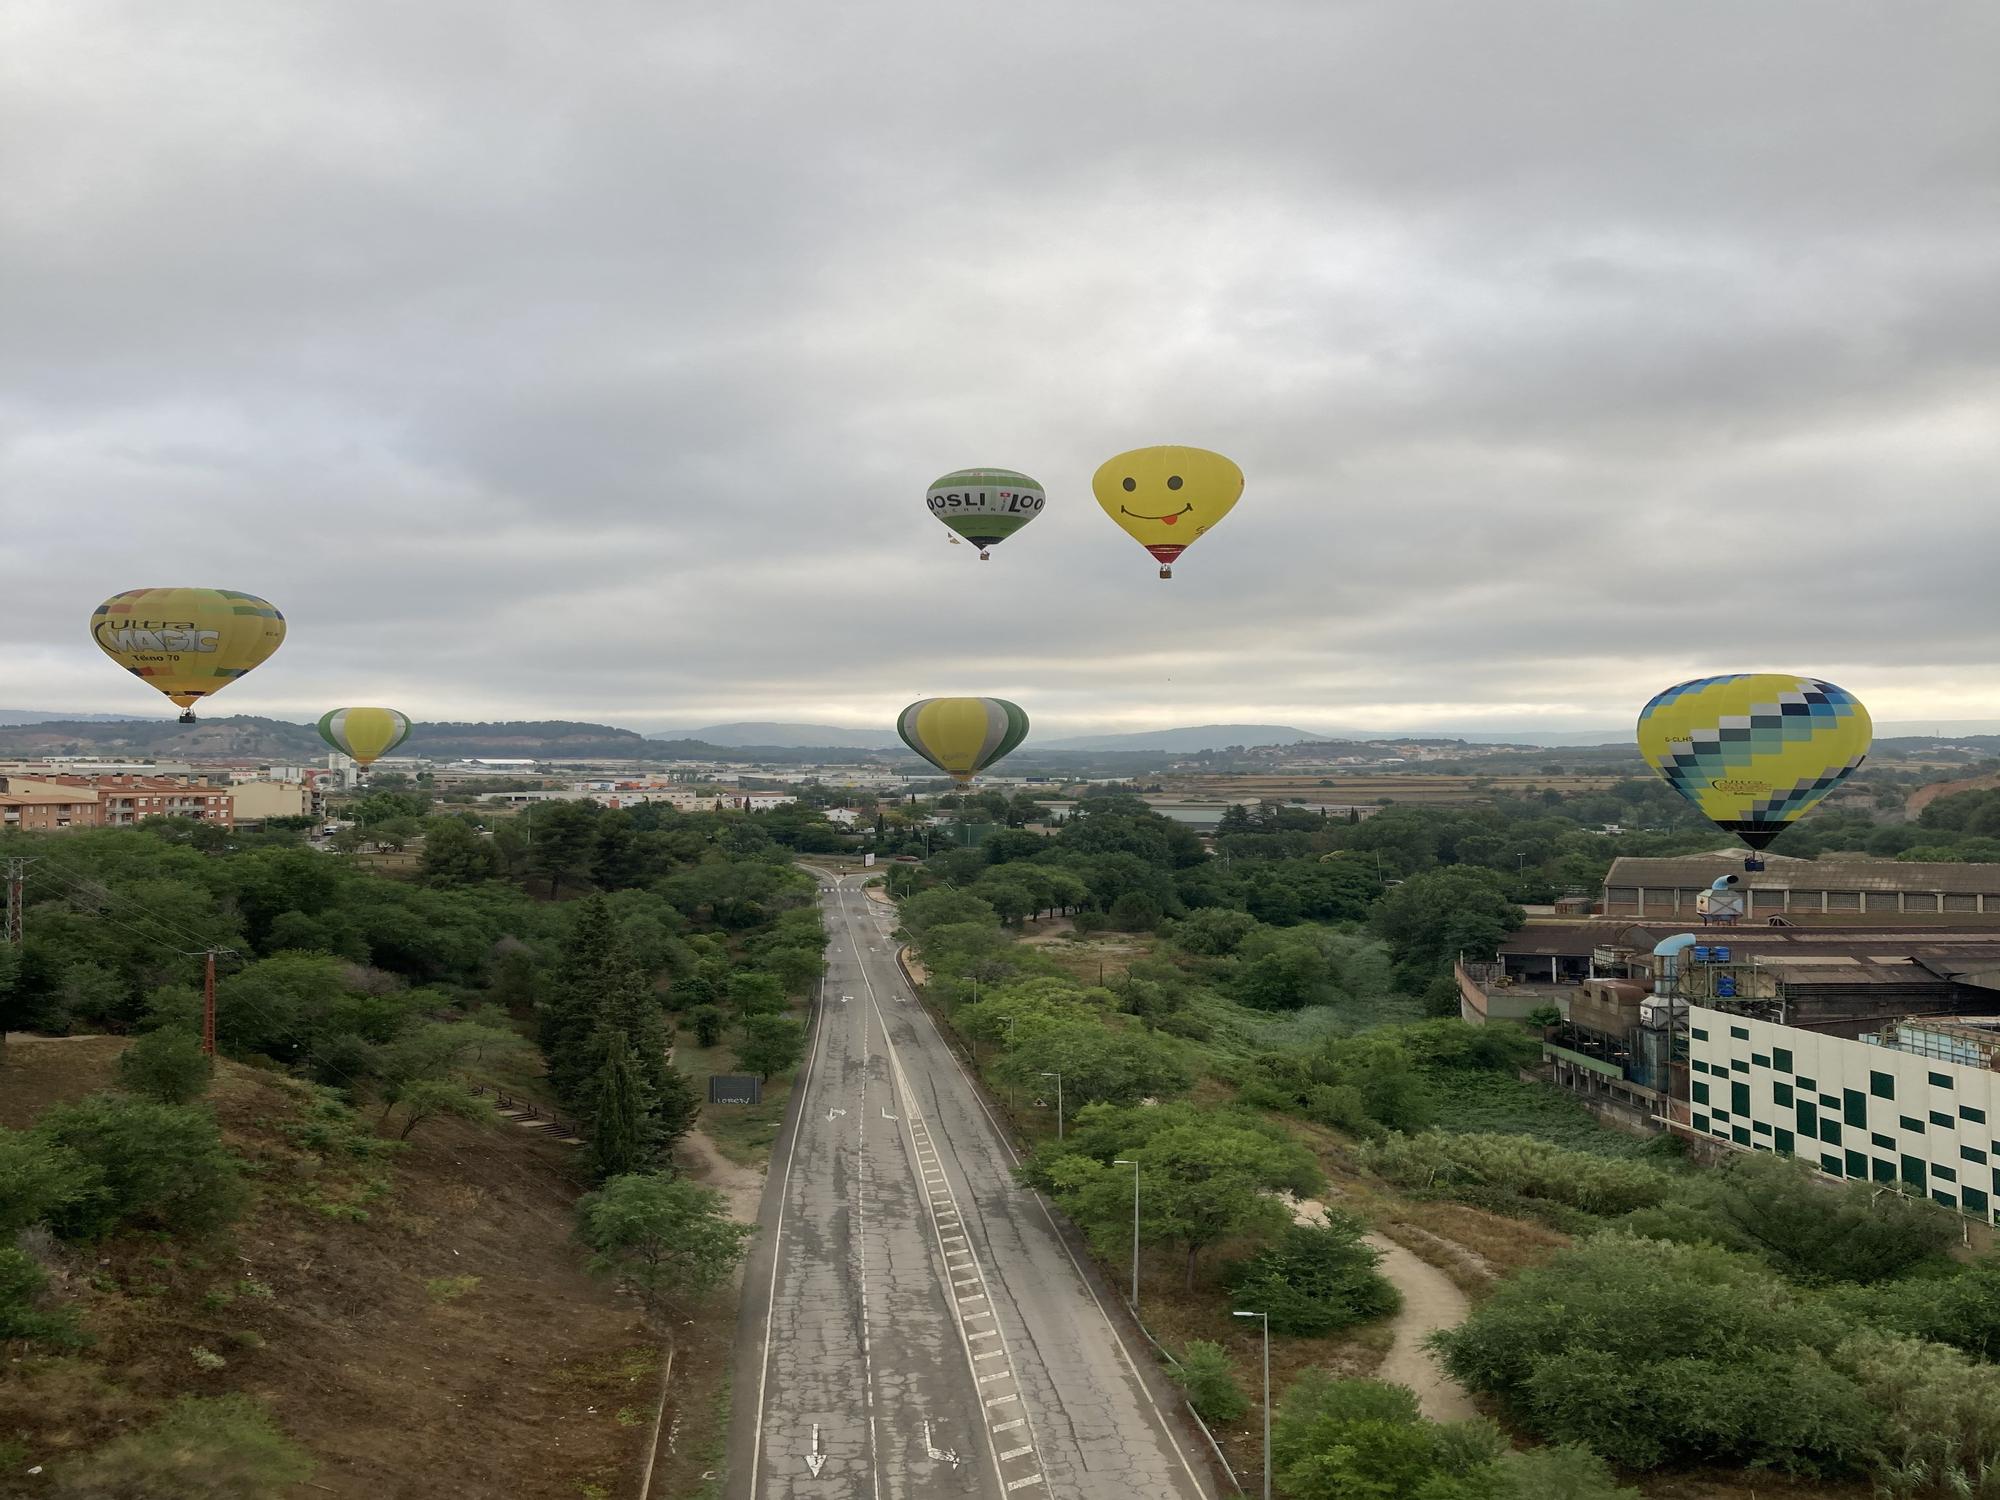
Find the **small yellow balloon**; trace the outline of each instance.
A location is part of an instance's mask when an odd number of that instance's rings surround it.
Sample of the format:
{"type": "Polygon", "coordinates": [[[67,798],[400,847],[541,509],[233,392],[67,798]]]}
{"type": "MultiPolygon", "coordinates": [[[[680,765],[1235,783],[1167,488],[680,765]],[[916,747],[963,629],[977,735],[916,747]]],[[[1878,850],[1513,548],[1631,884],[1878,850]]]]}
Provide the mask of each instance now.
{"type": "Polygon", "coordinates": [[[255,668],[276,651],[287,635],[284,617],[270,602],[246,593],[206,588],[145,588],[120,592],[96,608],[91,622],[93,639],[112,659],[183,708],[183,722],[193,722],[192,704],[217,692],[255,668]]]}
{"type": "Polygon", "coordinates": [[[1242,494],[1246,480],[1239,466],[1223,455],[1199,448],[1160,446],[1123,452],[1101,465],[1092,478],[1093,493],[1106,514],[1159,561],[1161,578],[1172,577],[1171,565],[1185,549],[1228,514],[1242,494]]]}

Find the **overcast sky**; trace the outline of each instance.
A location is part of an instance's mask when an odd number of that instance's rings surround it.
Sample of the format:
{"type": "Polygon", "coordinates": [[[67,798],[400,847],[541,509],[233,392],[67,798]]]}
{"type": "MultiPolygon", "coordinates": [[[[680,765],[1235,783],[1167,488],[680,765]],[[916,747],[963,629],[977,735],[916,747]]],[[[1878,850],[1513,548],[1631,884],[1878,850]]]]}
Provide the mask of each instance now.
{"type": "Polygon", "coordinates": [[[998,693],[1053,733],[1237,720],[1383,728],[1618,725],[1664,684],[1722,669],[1800,670],[1840,681],[1886,719],[2000,717],[2000,6],[1965,3],[1124,0],[812,4],[463,0],[10,0],[0,30],[0,707],[171,713],[90,644],[88,611],[119,588],[196,583],[264,594],[291,622],[281,653],[211,707],[302,718],[343,703],[391,703],[422,719],[576,717],[649,729],[760,717],[881,726],[918,695],[998,693]],[[1090,497],[1091,471],[1118,450],[1163,441],[1217,448],[1246,471],[1246,496],[1164,582],[1090,497]],[[1021,468],[1047,485],[1045,514],[982,565],[925,511],[928,481],[970,464],[1021,468]]]}

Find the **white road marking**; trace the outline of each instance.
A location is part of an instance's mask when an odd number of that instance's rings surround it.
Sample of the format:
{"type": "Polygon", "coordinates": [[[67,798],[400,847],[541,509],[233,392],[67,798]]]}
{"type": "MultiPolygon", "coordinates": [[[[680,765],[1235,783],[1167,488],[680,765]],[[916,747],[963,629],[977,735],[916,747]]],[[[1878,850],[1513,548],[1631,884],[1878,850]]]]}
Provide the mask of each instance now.
{"type": "Polygon", "coordinates": [[[1024,1419],[1018,1418],[996,1424],[990,1429],[995,1432],[1009,1431],[1024,1426],[1024,1419]]]}
{"type": "Polygon", "coordinates": [[[805,1461],[813,1478],[820,1476],[826,1460],[820,1449],[820,1426],[815,1422],[812,1426],[812,1449],[805,1461]]]}

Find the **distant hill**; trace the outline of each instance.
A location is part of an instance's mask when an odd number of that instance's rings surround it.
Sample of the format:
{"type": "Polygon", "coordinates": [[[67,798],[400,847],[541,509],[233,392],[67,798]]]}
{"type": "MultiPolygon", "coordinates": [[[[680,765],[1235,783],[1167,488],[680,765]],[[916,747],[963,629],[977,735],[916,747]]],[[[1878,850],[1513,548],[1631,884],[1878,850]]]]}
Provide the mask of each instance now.
{"type": "MultiPolygon", "coordinates": [[[[141,759],[251,759],[281,761],[318,760],[328,752],[313,726],[253,716],[210,717],[185,726],[171,716],[154,719],[121,721],[68,720],[0,727],[0,755],[20,756],[72,754],[141,759]]],[[[443,760],[480,757],[499,758],[638,760],[659,756],[660,749],[633,731],[568,720],[488,723],[417,723],[400,752],[443,760]]]]}
{"type": "Polygon", "coordinates": [[[56,711],[9,709],[0,708],[0,726],[7,726],[42,723],[54,721],[101,723],[106,722],[120,722],[142,716],[123,714],[79,713],[63,714],[56,711]]]}
{"type": "Polygon", "coordinates": [[[1170,753],[1187,753],[1222,749],[1232,746],[1254,747],[1352,737],[1321,734],[1295,727],[1251,724],[1211,724],[1142,732],[1072,737],[1031,742],[1036,749],[1090,751],[1155,750],[1170,753]]]}
{"type": "Polygon", "coordinates": [[[664,741],[697,741],[720,747],[823,748],[870,749],[901,748],[894,730],[866,731],[821,724],[766,721],[741,721],[687,729],[654,732],[649,738],[664,741]]]}

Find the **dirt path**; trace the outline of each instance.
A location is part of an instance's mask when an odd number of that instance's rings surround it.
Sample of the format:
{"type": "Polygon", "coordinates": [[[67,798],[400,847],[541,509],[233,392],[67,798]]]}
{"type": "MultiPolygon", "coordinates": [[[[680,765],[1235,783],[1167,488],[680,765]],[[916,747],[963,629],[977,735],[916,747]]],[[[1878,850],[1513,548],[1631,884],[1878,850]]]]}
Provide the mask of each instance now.
{"type": "MultiPolygon", "coordinates": [[[[1466,1421],[1480,1415],[1466,1391],[1443,1371],[1423,1343],[1436,1330],[1455,1326],[1467,1317],[1471,1308],[1465,1294],[1442,1272],[1406,1248],[1379,1233],[1370,1232],[1365,1242],[1383,1254],[1379,1270],[1402,1294],[1403,1306],[1392,1325],[1393,1342],[1374,1378],[1407,1386],[1416,1394],[1423,1415],[1434,1422],[1466,1421]]],[[[1294,1215],[1299,1223],[1314,1223],[1326,1208],[1314,1199],[1294,1202],[1294,1215]]]]}
{"type": "Polygon", "coordinates": [[[705,1134],[695,1129],[683,1137],[677,1145],[677,1154],[688,1173],[702,1184],[722,1192],[733,1217],[744,1222],[756,1222],[765,1175],[753,1169],[736,1165],[721,1154],[705,1134]]]}

